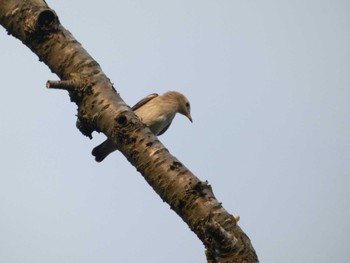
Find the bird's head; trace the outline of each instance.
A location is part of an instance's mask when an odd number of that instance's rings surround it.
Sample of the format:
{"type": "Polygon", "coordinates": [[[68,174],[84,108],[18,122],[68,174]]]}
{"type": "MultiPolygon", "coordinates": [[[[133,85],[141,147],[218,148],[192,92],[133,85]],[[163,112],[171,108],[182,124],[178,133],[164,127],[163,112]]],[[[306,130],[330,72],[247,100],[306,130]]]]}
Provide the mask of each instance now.
{"type": "Polygon", "coordinates": [[[179,113],[183,114],[184,115],[192,122],[193,122],[191,115],[191,107],[189,102],[185,97],[186,101],[185,102],[181,104],[181,107],[179,113]]]}
{"type": "Polygon", "coordinates": [[[171,91],[164,94],[165,96],[169,97],[169,99],[173,100],[177,105],[177,112],[185,116],[192,122],[193,122],[191,115],[191,108],[190,103],[186,97],[182,94],[178,92],[175,91],[171,91]]]}

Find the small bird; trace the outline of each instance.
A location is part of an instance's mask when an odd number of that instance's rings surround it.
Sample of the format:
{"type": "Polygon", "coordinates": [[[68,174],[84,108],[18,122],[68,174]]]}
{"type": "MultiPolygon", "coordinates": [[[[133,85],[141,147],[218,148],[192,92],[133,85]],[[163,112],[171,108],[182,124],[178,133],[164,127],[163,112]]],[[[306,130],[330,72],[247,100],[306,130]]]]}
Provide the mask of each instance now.
{"type": "MultiPolygon", "coordinates": [[[[184,115],[192,122],[190,104],[187,98],[182,94],[178,92],[174,91],[170,91],[160,95],[154,93],[147,96],[134,105],[132,109],[142,122],[147,125],[152,132],[156,135],[162,135],[168,129],[176,114],[177,113],[184,115]]],[[[92,154],[97,162],[100,162],[106,158],[109,154],[117,149],[116,145],[109,139],[108,139],[93,149],[92,154]]]]}

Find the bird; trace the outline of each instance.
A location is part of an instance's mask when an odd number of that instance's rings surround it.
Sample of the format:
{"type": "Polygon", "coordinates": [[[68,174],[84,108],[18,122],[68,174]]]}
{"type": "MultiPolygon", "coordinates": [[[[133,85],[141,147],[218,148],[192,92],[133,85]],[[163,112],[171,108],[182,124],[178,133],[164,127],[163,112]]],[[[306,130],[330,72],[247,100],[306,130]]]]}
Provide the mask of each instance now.
{"type": "MultiPolygon", "coordinates": [[[[181,93],[176,91],[169,91],[160,96],[156,93],[153,93],[142,99],[131,108],[144,124],[157,136],[164,134],[168,129],[177,113],[184,115],[192,122],[193,122],[191,115],[191,108],[189,100],[181,93]]],[[[104,142],[97,146],[92,150],[92,154],[97,162],[101,162],[111,153],[117,149],[115,144],[111,139],[106,139],[104,142]]]]}

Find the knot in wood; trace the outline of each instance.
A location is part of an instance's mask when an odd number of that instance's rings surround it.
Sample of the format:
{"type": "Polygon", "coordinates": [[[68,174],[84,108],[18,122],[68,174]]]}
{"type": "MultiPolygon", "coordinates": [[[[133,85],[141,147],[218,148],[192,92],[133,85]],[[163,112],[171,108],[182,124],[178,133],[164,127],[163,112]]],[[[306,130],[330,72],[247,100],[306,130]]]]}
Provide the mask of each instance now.
{"type": "Polygon", "coordinates": [[[122,114],[118,116],[114,119],[116,120],[118,124],[123,126],[127,124],[127,117],[123,114],[122,114]]]}

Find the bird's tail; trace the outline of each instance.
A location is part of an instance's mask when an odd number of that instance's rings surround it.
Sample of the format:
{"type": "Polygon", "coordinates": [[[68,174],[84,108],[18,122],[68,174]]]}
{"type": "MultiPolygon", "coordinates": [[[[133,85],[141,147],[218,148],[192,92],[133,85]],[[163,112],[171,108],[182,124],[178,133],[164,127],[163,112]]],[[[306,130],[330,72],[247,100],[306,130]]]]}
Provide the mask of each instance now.
{"type": "Polygon", "coordinates": [[[109,154],[116,150],[117,150],[117,148],[116,146],[111,140],[107,139],[102,143],[94,148],[92,151],[92,155],[95,156],[95,160],[98,162],[100,162],[104,160],[109,154]]]}

